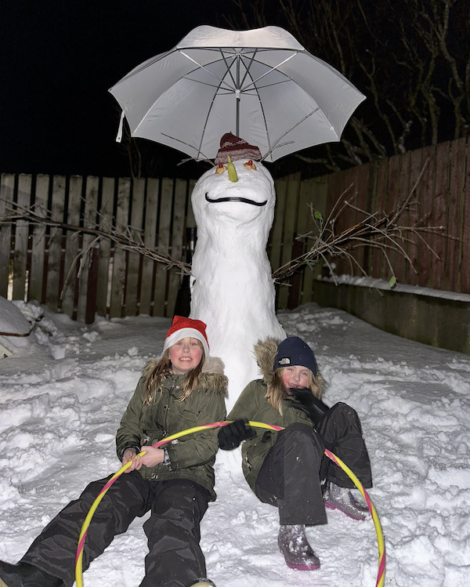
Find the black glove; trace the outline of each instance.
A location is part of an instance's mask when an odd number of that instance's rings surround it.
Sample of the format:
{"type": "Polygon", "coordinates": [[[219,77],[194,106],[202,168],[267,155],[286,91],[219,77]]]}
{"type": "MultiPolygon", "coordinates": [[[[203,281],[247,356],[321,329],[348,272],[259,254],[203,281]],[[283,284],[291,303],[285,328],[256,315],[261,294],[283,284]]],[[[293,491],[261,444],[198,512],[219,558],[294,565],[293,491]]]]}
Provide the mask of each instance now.
{"type": "Polygon", "coordinates": [[[240,419],[220,428],[218,435],[218,444],[220,449],[225,450],[232,450],[238,447],[243,440],[252,438],[257,434],[250,426],[246,426],[248,419],[240,419]]]}
{"type": "Polygon", "coordinates": [[[308,416],[314,425],[316,427],[317,427],[323,416],[330,408],[320,400],[314,396],[310,389],[304,388],[295,389],[291,387],[290,391],[295,401],[293,402],[292,407],[304,411],[308,416]]]}

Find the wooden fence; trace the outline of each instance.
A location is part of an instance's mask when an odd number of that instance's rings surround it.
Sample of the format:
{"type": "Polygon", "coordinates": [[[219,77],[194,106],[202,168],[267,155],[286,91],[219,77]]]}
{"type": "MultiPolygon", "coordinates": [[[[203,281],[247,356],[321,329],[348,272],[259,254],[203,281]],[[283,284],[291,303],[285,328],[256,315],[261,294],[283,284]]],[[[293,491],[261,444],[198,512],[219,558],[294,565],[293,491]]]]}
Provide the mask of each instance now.
{"type": "MultiPolygon", "coordinates": [[[[349,194],[357,190],[357,197],[354,203],[358,208],[369,211],[384,210],[389,212],[411,192],[422,172],[417,188],[419,207],[411,209],[404,221],[412,224],[428,214],[427,226],[442,226],[451,239],[437,235],[427,236],[422,240],[413,237],[413,242],[403,241],[402,245],[412,261],[416,271],[397,253],[391,253],[390,258],[398,282],[460,293],[470,293],[470,150],[468,137],[411,152],[323,177],[328,184],[328,211],[330,211],[339,197],[349,186],[353,186],[349,194]],[[431,247],[438,257],[434,256],[427,245],[431,247]]],[[[354,255],[370,276],[390,280],[391,272],[384,258],[377,249],[366,248],[354,255]]],[[[349,209],[340,218],[336,227],[338,233],[356,223],[357,219],[364,217],[358,210],[349,209]]],[[[360,271],[345,260],[340,260],[335,273],[361,275],[360,271]]]]}
{"type": "MultiPolygon", "coordinates": [[[[435,236],[426,239],[440,257],[435,259],[424,242],[403,243],[418,270],[416,274],[400,255],[390,257],[399,282],[470,294],[470,152],[465,138],[314,179],[301,180],[300,173],[275,181],[277,196],[276,212],[267,248],[273,271],[304,252],[305,246],[294,238],[313,229],[309,202],[325,217],[346,188],[357,191],[356,206],[366,210],[390,210],[410,192],[426,162],[425,170],[417,189],[420,208],[409,213],[410,222],[426,214],[430,215],[428,225],[442,225],[456,240],[435,236]]],[[[96,241],[93,235],[36,225],[19,220],[14,224],[0,224],[0,295],[11,299],[36,300],[75,319],[91,322],[96,314],[113,318],[141,314],[172,316],[181,279],[180,272],[133,252],[126,251],[107,240],[96,241]],[[76,257],[84,251],[80,261],[76,257]]],[[[195,226],[190,200],[194,182],[177,179],[141,179],[18,175],[4,174],[1,179],[0,198],[0,218],[12,202],[25,207],[32,206],[38,211],[49,209],[52,218],[68,224],[91,228],[113,229],[141,237],[147,246],[178,260],[184,260],[186,252],[185,228],[195,226]]],[[[289,283],[278,287],[277,308],[293,308],[312,299],[312,290],[318,270],[306,269],[292,277],[289,283]]],[[[391,276],[388,265],[375,249],[366,249],[354,254],[370,275],[387,279],[391,276]]],[[[338,219],[337,232],[354,224],[361,213],[351,208],[338,219]]],[[[338,261],[336,273],[361,273],[345,261],[338,261]]]]}
{"type": "MultiPolygon", "coordinates": [[[[165,266],[137,253],[126,251],[104,238],[98,242],[93,235],[81,234],[68,230],[29,224],[21,219],[13,224],[0,224],[0,295],[11,299],[36,300],[75,319],[92,322],[96,313],[110,318],[146,314],[157,316],[172,316],[181,279],[180,271],[174,267],[168,271],[165,266]]],[[[49,210],[51,218],[70,225],[131,233],[136,238],[140,236],[146,245],[177,260],[184,260],[186,252],[185,228],[195,226],[190,197],[195,182],[176,179],[121,179],[73,176],[19,175],[3,174],[1,182],[0,203],[0,218],[14,202],[23,207],[33,207],[36,211],[49,210]]],[[[326,184],[310,180],[302,183],[299,174],[277,181],[277,211],[269,241],[268,252],[274,269],[288,261],[292,255],[303,253],[303,245],[294,241],[294,236],[312,229],[307,203],[316,193],[317,207],[326,208],[326,184]]],[[[314,272],[309,271],[305,276],[295,276],[292,287],[281,286],[278,298],[279,308],[292,307],[311,299],[314,272]]]]}

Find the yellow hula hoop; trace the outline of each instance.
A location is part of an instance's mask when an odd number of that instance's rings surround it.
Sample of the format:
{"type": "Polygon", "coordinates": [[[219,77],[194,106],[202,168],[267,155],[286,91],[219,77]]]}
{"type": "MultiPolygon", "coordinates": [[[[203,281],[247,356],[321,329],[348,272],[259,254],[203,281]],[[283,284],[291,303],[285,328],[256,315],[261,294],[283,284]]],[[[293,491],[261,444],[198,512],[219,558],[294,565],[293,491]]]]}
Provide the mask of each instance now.
{"type": "MultiPolygon", "coordinates": [[[[382,530],[378,516],[374,506],[368,494],[358,479],[350,469],[336,456],[325,448],[325,453],[328,457],[345,471],[363,496],[372,515],[377,536],[379,559],[378,571],[376,587],[383,587],[385,575],[385,548],[382,530]]],[[[121,474],[125,472],[131,465],[133,461],[130,461],[123,466],[110,478],[97,497],[91,507],[86,517],[82,526],[77,547],[77,552],[75,570],[76,587],[83,587],[83,577],[82,566],[83,550],[87,532],[89,526],[92,518],[99,504],[108,490],[121,474]]],[[[232,422],[225,421],[194,427],[174,434],[152,445],[154,448],[160,446],[183,436],[204,430],[222,427],[232,422]]],[[[284,428],[263,423],[249,421],[247,425],[260,428],[270,429],[278,431],[284,428]]],[[[143,451],[136,456],[143,456],[147,451],[143,451]]]]}

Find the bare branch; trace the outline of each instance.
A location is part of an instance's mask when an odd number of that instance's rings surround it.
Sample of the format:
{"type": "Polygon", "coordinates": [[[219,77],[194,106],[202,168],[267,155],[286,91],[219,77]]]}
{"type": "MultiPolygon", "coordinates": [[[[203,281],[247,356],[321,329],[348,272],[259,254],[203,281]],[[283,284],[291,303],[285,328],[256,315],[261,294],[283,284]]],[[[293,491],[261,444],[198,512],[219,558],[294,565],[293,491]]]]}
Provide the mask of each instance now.
{"type": "MultiPolygon", "coordinates": [[[[44,217],[37,214],[32,208],[19,206],[17,203],[12,206],[7,204],[6,208],[9,212],[9,214],[0,218],[0,223],[8,223],[18,220],[22,220],[36,224],[44,225],[71,231],[76,233],[91,234],[97,237],[96,242],[103,238],[109,239],[117,245],[125,250],[139,253],[155,261],[167,265],[167,270],[173,267],[177,267],[184,273],[190,275],[190,265],[184,262],[175,260],[168,256],[159,254],[156,250],[145,246],[140,238],[140,242],[136,241],[129,232],[127,234],[114,230],[104,230],[100,228],[89,228],[72,225],[51,219],[49,214],[44,217]]],[[[87,250],[83,250],[82,257],[87,254],[87,250]]]]}
{"type": "MultiPolygon", "coordinates": [[[[417,273],[412,261],[405,248],[406,243],[416,244],[414,237],[424,240],[422,234],[438,234],[446,236],[444,226],[424,226],[424,218],[419,219],[412,226],[400,223],[400,219],[406,210],[419,204],[415,198],[417,188],[430,160],[426,160],[416,181],[409,193],[390,213],[379,211],[370,213],[350,203],[357,194],[347,200],[346,195],[354,186],[349,187],[336,202],[326,222],[316,222],[314,206],[310,207],[315,226],[320,235],[310,232],[300,236],[296,239],[305,242],[313,242],[308,251],[277,269],[272,276],[275,281],[279,282],[290,277],[306,264],[310,265],[320,259],[342,257],[346,258],[366,276],[365,270],[350,252],[366,247],[370,247],[382,253],[393,276],[395,275],[388,252],[393,251],[406,260],[413,269],[417,273]],[[338,234],[335,233],[335,224],[342,212],[348,207],[353,208],[365,216],[362,220],[338,234]]],[[[426,243],[427,248],[436,256],[430,245],[426,243]]]]}

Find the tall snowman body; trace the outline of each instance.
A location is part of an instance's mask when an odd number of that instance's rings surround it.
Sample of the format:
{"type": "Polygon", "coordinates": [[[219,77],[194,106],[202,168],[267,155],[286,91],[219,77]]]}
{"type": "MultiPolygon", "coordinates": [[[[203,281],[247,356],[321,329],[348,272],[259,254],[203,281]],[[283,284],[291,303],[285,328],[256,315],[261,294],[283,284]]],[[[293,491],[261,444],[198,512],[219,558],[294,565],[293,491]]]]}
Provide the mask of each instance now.
{"type": "Polygon", "coordinates": [[[244,160],[234,162],[238,177],[237,183],[229,180],[228,171],[217,175],[213,169],[205,173],[196,184],[192,194],[192,204],[198,230],[198,238],[192,264],[191,317],[205,321],[212,355],[222,358],[225,364],[225,372],[229,379],[229,397],[226,407],[231,408],[246,385],[260,375],[253,353],[254,343],[269,336],[282,339],[286,336],[275,315],[275,291],[266,250],[266,245],[274,214],[275,198],[274,184],[271,176],[265,167],[257,163],[257,170],[244,168],[244,160]]]}

